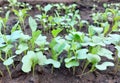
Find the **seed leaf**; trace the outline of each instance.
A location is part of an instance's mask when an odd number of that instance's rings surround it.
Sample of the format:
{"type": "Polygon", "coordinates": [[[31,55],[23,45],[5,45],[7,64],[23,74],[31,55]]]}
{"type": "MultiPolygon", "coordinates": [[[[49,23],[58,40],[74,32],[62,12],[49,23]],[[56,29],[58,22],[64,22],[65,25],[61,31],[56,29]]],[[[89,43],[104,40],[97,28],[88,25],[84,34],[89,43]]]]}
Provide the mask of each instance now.
{"type": "Polygon", "coordinates": [[[87,57],[87,55],[88,49],[81,49],[77,51],[78,57],[77,55],[77,59],[86,59],[87,57]]]}
{"type": "Polygon", "coordinates": [[[75,60],[72,60],[64,65],[68,68],[79,66],[79,62],[75,60]]]}
{"type": "Polygon", "coordinates": [[[42,36],[41,33],[36,40],[35,42],[38,46],[42,46],[49,43],[46,41],[47,37],[46,36],[42,36]]]}
{"type": "Polygon", "coordinates": [[[108,59],[112,59],[113,61],[114,58],[112,56],[113,53],[107,49],[103,48],[101,48],[98,52],[97,54],[101,56],[107,57],[108,59]]]}
{"type": "Polygon", "coordinates": [[[41,53],[43,52],[39,52],[35,53],[34,51],[29,51],[28,50],[27,55],[25,55],[22,59],[22,64],[23,62],[22,69],[24,72],[30,72],[32,67],[36,65],[37,64],[41,65],[45,65],[46,59],[46,57],[41,53]]]}
{"type": "Polygon", "coordinates": [[[37,24],[35,20],[31,17],[29,17],[29,24],[32,31],[32,32],[36,31],[37,27],[37,24]]]}
{"type": "Polygon", "coordinates": [[[19,30],[17,31],[12,32],[12,33],[10,37],[11,41],[13,41],[13,42],[20,38],[21,36],[22,31],[19,30]]]}
{"type": "Polygon", "coordinates": [[[91,54],[89,53],[87,58],[89,62],[93,63],[94,64],[98,63],[98,61],[99,63],[101,59],[100,56],[99,56],[95,54],[91,54]]]}
{"type": "Polygon", "coordinates": [[[60,68],[60,62],[52,59],[48,59],[45,63],[47,64],[51,64],[56,68],[60,68]]]}
{"type": "Polygon", "coordinates": [[[20,54],[26,50],[28,49],[28,45],[26,43],[22,43],[18,46],[18,51],[17,49],[15,53],[17,54],[20,54]]]}
{"type": "Polygon", "coordinates": [[[96,65],[96,68],[100,70],[106,70],[108,66],[113,66],[115,65],[111,62],[105,62],[100,65],[96,65]]]}
{"type": "Polygon", "coordinates": [[[11,56],[13,57],[10,57],[2,63],[5,64],[3,65],[7,66],[11,65],[14,61],[13,58],[16,56],[11,56]]]}
{"type": "Polygon", "coordinates": [[[64,29],[58,28],[57,29],[53,29],[52,32],[53,37],[55,37],[64,29]]]}
{"type": "Polygon", "coordinates": [[[44,7],[44,11],[47,13],[52,7],[52,5],[48,4],[48,5],[44,7]]]}
{"type": "Polygon", "coordinates": [[[120,58],[120,46],[115,46],[116,50],[117,48],[118,54],[118,58],[120,58]]]}
{"type": "Polygon", "coordinates": [[[73,60],[77,58],[74,56],[73,57],[67,58],[65,60],[66,63],[68,63],[73,60]]]}

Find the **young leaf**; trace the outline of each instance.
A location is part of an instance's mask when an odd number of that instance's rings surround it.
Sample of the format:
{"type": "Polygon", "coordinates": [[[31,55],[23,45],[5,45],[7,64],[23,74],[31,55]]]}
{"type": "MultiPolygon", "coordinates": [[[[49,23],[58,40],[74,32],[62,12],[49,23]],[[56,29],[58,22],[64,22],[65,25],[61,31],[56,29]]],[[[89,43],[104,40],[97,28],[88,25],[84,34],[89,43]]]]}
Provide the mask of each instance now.
{"type": "Polygon", "coordinates": [[[13,42],[20,38],[21,36],[22,31],[18,30],[19,31],[12,32],[11,36],[10,37],[11,41],[13,42]]]}
{"type": "Polygon", "coordinates": [[[49,43],[46,41],[47,37],[46,36],[42,36],[41,33],[36,40],[35,42],[38,46],[42,46],[49,43]]]}
{"type": "Polygon", "coordinates": [[[94,64],[96,64],[101,61],[101,60],[100,56],[99,56],[95,54],[91,54],[89,53],[87,58],[89,62],[90,62],[94,64]]]}
{"type": "Polygon", "coordinates": [[[87,55],[88,49],[81,49],[77,51],[78,57],[77,55],[77,59],[86,59],[87,57],[87,55]]]}
{"type": "Polygon", "coordinates": [[[95,67],[100,70],[106,70],[108,66],[113,66],[115,65],[111,62],[105,62],[99,65],[96,65],[95,67]]]}
{"type": "Polygon", "coordinates": [[[43,52],[39,52],[35,53],[34,51],[29,51],[28,50],[27,55],[25,55],[22,59],[22,64],[23,62],[22,69],[24,72],[30,72],[32,67],[33,67],[37,64],[41,65],[45,65],[47,63],[45,63],[47,59],[46,58],[42,53],[43,52]]]}
{"type": "Polygon", "coordinates": [[[101,48],[98,52],[97,54],[101,56],[107,57],[108,59],[112,59],[113,61],[114,58],[112,56],[113,53],[110,51],[104,48],[101,48]]]}
{"type": "Polygon", "coordinates": [[[8,53],[9,50],[13,48],[13,45],[9,44],[2,49],[4,52],[8,53]]]}
{"type": "Polygon", "coordinates": [[[15,53],[17,54],[20,54],[26,50],[28,49],[28,45],[26,43],[22,43],[18,46],[18,51],[17,49],[15,53]]]}
{"type": "Polygon", "coordinates": [[[63,43],[59,43],[57,44],[53,47],[54,51],[55,51],[59,54],[63,51],[66,45],[64,42],[63,43]]]}
{"type": "Polygon", "coordinates": [[[75,60],[72,60],[64,65],[68,68],[79,66],[79,62],[75,60]]]}
{"type": "Polygon", "coordinates": [[[44,7],[44,10],[46,14],[52,7],[51,3],[50,5],[49,3],[48,5],[44,7]]]}
{"type": "Polygon", "coordinates": [[[42,55],[44,54],[40,51],[36,53],[36,55],[38,59],[38,64],[41,65],[46,65],[46,63],[47,59],[45,55],[42,55]]]}
{"type": "Polygon", "coordinates": [[[52,30],[52,34],[54,38],[64,29],[58,28],[55,30],[56,29],[52,30]]]}
{"type": "Polygon", "coordinates": [[[35,20],[31,17],[29,17],[29,24],[32,31],[33,32],[35,32],[37,28],[37,24],[35,20]]]}
{"type": "Polygon", "coordinates": [[[10,57],[2,63],[5,64],[3,65],[7,66],[11,65],[14,61],[13,58],[16,56],[11,56],[13,57],[10,57]]]}
{"type": "Polygon", "coordinates": [[[60,64],[61,66],[60,62],[52,59],[48,59],[45,63],[47,64],[51,64],[56,68],[60,68],[60,64]]]}
{"type": "Polygon", "coordinates": [[[115,46],[115,48],[117,49],[118,55],[117,53],[119,59],[120,57],[120,46],[115,46]]]}
{"type": "Polygon", "coordinates": [[[67,58],[65,59],[65,63],[67,63],[77,58],[74,56],[73,57],[67,58]]]}

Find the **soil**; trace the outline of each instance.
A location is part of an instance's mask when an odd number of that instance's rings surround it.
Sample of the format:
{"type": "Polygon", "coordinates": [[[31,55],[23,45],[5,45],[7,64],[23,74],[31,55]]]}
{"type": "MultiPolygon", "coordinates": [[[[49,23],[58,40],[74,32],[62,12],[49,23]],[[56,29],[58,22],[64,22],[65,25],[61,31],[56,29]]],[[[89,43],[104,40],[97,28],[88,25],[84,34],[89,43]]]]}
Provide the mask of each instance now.
{"type": "MultiPolygon", "coordinates": [[[[82,71],[82,67],[80,67],[76,68],[76,71],[74,75],[71,68],[70,70],[66,69],[63,65],[60,69],[54,69],[54,71],[55,72],[51,73],[51,66],[42,67],[38,66],[36,67],[35,71],[35,75],[33,76],[32,72],[28,73],[29,74],[24,73],[21,71],[21,67],[22,63],[20,63],[20,62],[16,60],[15,63],[15,68],[11,67],[12,77],[12,79],[10,79],[6,69],[2,64],[1,62],[0,65],[0,71],[1,69],[4,73],[4,74],[3,78],[1,75],[0,79],[0,83],[120,83],[120,72],[115,73],[115,71],[113,67],[110,67],[108,70],[104,71],[100,71],[96,70],[95,72],[89,73],[85,75],[80,76],[82,71]]],[[[90,15],[93,11],[92,12],[92,8],[88,6],[89,7],[79,5],[78,8],[80,10],[80,14],[82,18],[82,19],[87,20],[92,23],[92,21],[90,17],[90,15]]],[[[31,12],[30,10],[30,15],[34,16],[35,15],[39,13],[40,12],[35,9],[34,8],[31,12]]],[[[9,26],[14,24],[15,21],[12,21],[16,18],[14,16],[10,18],[10,22],[8,22],[8,24],[9,26]]],[[[102,11],[104,10],[101,5],[102,4],[97,4],[99,5],[95,11],[93,12],[97,11],[102,11]]],[[[44,34],[49,36],[48,39],[50,42],[51,36],[49,34],[45,33],[44,34]]],[[[29,26],[27,25],[26,26],[26,31],[27,29],[29,35],[30,31],[27,27],[29,26]]],[[[7,5],[4,3],[5,4],[1,6],[3,6],[7,5]]],[[[2,17],[3,15],[4,14],[0,14],[2,17]]],[[[89,66],[88,69],[85,71],[89,70],[89,66]]],[[[111,48],[112,50],[112,47],[108,47],[111,48]]],[[[105,0],[101,0],[103,1],[105,0]]],[[[45,2],[44,4],[46,4],[45,2]]],[[[25,23],[27,24],[27,22],[25,23]]]]}

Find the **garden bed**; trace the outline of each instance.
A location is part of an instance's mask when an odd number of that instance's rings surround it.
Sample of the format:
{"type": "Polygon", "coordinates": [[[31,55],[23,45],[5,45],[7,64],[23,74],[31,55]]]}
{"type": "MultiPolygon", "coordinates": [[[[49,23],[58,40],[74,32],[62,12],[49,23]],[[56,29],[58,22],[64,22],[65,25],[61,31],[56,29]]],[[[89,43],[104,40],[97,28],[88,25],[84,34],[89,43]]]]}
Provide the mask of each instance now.
{"type": "Polygon", "coordinates": [[[120,82],[119,62],[118,58],[120,58],[119,56],[120,48],[119,50],[120,44],[120,36],[119,38],[120,29],[119,25],[120,17],[119,11],[120,6],[115,4],[107,5],[107,3],[113,3],[111,2],[107,2],[109,0],[102,0],[102,2],[97,4],[97,5],[93,3],[88,5],[87,1],[84,5],[80,2],[74,3],[54,3],[40,2],[40,4],[32,4],[30,1],[30,4],[24,3],[17,3],[10,4],[7,2],[3,2],[3,5],[1,5],[0,14],[1,19],[0,20],[0,26],[1,30],[0,37],[0,51],[1,55],[0,60],[0,71],[1,76],[0,79],[0,83],[118,83],[120,82]],[[103,62],[107,62],[105,64],[101,66],[103,62]],[[100,52],[101,49],[105,51],[100,52]],[[104,3],[104,8],[103,6],[104,3]]]}

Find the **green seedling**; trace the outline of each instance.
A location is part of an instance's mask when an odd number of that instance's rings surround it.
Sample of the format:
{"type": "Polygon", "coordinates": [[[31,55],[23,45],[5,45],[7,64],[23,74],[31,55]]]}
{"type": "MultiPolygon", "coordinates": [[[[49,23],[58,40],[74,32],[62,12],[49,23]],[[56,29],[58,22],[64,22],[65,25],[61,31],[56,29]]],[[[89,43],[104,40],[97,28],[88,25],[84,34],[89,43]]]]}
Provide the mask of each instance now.
{"type": "Polygon", "coordinates": [[[13,10],[14,10],[16,5],[17,5],[18,1],[16,0],[8,0],[9,4],[10,7],[11,5],[12,9],[13,10]]]}
{"type": "Polygon", "coordinates": [[[110,33],[118,31],[118,29],[120,21],[120,17],[119,10],[117,9],[113,9],[107,8],[104,13],[98,13],[100,12],[92,14],[93,18],[92,19],[94,20],[94,24],[95,23],[99,26],[103,27],[104,31],[104,36],[108,36],[110,33]]]}
{"type": "Polygon", "coordinates": [[[115,74],[117,72],[119,68],[120,56],[120,35],[118,34],[110,34],[109,37],[109,39],[107,40],[111,41],[111,44],[115,45],[116,52],[115,53],[115,63],[116,61],[115,68],[115,74]]]}
{"type": "Polygon", "coordinates": [[[44,51],[44,50],[47,50],[49,48],[45,47],[46,45],[50,44],[47,42],[47,40],[46,40],[47,38],[46,36],[41,35],[41,31],[37,30],[37,23],[36,22],[35,19],[32,18],[32,17],[29,17],[29,24],[32,32],[32,36],[30,40],[30,43],[31,43],[31,47],[33,51],[35,49],[36,45],[40,47],[38,48],[39,50],[44,51]],[[35,44],[37,44],[35,45],[35,44]]]}
{"type": "Polygon", "coordinates": [[[75,74],[75,67],[79,66],[79,61],[80,59],[84,59],[82,56],[82,55],[85,56],[88,50],[86,49],[81,49],[81,44],[80,43],[84,42],[84,33],[78,32],[72,32],[67,36],[66,37],[66,38],[68,42],[67,47],[66,45],[66,50],[68,54],[67,53],[67,58],[65,60],[65,66],[68,68],[73,68],[73,74],[75,74]]]}
{"type": "Polygon", "coordinates": [[[7,23],[9,19],[10,11],[8,11],[5,15],[5,17],[4,18],[0,17],[0,32],[2,32],[2,27],[3,29],[3,33],[6,34],[7,23]]]}
{"type": "MultiPolygon", "coordinates": [[[[6,35],[0,34],[1,41],[0,44],[1,45],[0,48],[0,58],[3,62],[3,63],[6,67],[9,74],[10,78],[12,78],[11,75],[11,74],[10,70],[8,66],[12,64],[13,63],[13,59],[12,62],[11,59],[14,58],[12,48],[14,47],[13,42],[14,44],[17,40],[18,39],[19,39],[21,31],[14,31],[16,32],[12,32],[10,35],[6,35]],[[11,62],[11,63],[7,64],[10,60],[11,62]],[[1,55],[4,53],[4,56],[1,55]]],[[[13,65],[14,67],[14,64],[13,65]]]]}
{"type": "Polygon", "coordinates": [[[50,4],[47,5],[42,9],[45,13],[46,16],[49,10],[50,11],[53,6],[50,4]]]}
{"type": "Polygon", "coordinates": [[[56,68],[60,68],[60,64],[61,65],[59,60],[58,59],[59,55],[64,51],[66,44],[64,39],[60,37],[57,37],[53,38],[49,45],[50,45],[50,49],[52,56],[51,54],[51,59],[48,59],[46,63],[48,64],[52,64],[53,65],[52,68],[52,74],[53,72],[53,67],[56,68]]]}
{"type": "Polygon", "coordinates": [[[53,67],[58,68],[60,68],[60,62],[58,60],[59,55],[62,53],[65,47],[65,42],[64,44],[65,40],[60,37],[57,37],[57,35],[63,30],[59,28],[57,29],[52,31],[52,34],[54,38],[52,40],[50,44],[50,47],[52,55],[52,57],[51,55],[52,59],[48,59],[46,63],[47,64],[52,64],[53,65],[52,68],[52,74],[53,72],[53,67]]]}
{"type": "Polygon", "coordinates": [[[14,14],[18,17],[18,21],[20,22],[21,26],[25,32],[25,20],[28,15],[28,13],[27,15],[28,9],[22,9],[20,10],[13,10],[14,14]]]}
{"type": "Polygon", "coordinates": [[[36,7],[40,12],[42,9],[41,5],[36,5],[36,7]]]}
{"type": "Polygon", "coordinates": [[[39,22],[40,20],[40,23],[44,28],[43,27],[44,33],[47,29],[47,25],[48,19],[47,21],[48,15],[44,14],[41,15],[41,14],[34,16],[36,17],[39,22]]]}
{"type": "Polygon", "coordinates": [[[46,56],[44,55],[43,54],[41,51],[37,52],[32,51],[28,51],[27,54],[28,55],[25,55],[22,59],[22,64],[23,62],[22,69],[23,71],[27,73],[31,71],[31,67],[32,68],[33,74],[34,77],[34,73],[35,67],[37,64],[41,66],[45,65],[46,64],[46,60],[47,60],[46,56]]]}

